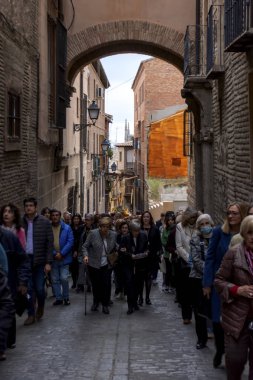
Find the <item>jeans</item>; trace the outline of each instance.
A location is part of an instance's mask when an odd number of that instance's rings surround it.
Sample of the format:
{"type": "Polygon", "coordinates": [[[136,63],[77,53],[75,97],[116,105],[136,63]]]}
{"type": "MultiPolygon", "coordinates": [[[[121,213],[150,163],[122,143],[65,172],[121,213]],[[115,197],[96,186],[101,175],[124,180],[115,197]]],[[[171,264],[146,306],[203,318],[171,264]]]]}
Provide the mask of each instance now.
{"type": "Polygon", "coordinates": [[[51,278],[52,276],[52,285],[54,293],[56,300],[61,300],[70,298],[69,297],[69,285],[68,281],[69,271],[69,267],[68,265],[64,265],[62,262],[54,261],[52,265],[51,278]]]}
{"type": "Polygon", "coordinates": [[[31,263],[32,275],[28,283],[28,294],[30,297],[28,303],[28,314],[29,316],[33,316],[35,315],[35,311],[36,299],[37,301],[38,307],[42,308],[43,309],[44,307],[46,294],[45,296],[45,274],[44,269],[45,265],[38,265],[35,267],[33,267],[33,255],[29,255],[31,263]]]}

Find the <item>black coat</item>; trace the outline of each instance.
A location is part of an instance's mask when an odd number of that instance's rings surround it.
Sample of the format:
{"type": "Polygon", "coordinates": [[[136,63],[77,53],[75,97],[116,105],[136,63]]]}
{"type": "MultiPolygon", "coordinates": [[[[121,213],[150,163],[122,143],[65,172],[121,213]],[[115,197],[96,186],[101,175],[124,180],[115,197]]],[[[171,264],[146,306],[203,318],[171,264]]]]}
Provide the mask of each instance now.
{"type": "Polygon", "coordinates": [[[73,252],[78,252],[79,248],[80,240],[82,235],[84,231],[84,225],[80,225],[76,230],[73,226],[71,226],[74,238],[73,252]]]}
{"type": "Polygon", "coordinates": [[[162,248],[162,247],[159,230],[157,229],[155,225],[154,225],[147,231],[145,230],[141,230],[147,235],[148,241],[149,259],[149,261],[150,269],[154,269],[159,268],[159,258],[162,248]]]}
{"type": "Polygon", "coordinates": [[[136,241],[136,246],[134,240],[134,239],[131,233],[127,235],[122,237],[121,241],[120,246],[126,248],[128,254],[137,269],[146,269],[148,266],[148,257],[135,260],[131,257],[131,255],[135,255],[141,253],[147,252],[148,250],[148,242],[147,235],[142,231],[140,231],[136,241]]]}

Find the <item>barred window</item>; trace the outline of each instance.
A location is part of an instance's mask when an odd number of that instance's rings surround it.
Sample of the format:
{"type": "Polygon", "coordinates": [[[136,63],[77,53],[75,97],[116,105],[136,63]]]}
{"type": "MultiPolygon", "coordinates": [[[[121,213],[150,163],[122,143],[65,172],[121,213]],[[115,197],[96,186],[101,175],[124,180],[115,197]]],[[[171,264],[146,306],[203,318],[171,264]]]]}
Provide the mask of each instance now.
{"type": "Polygon", "coordinates": [[[21,115],[20,104],[20,96],[17,95],[9,92],[8,95],[8,126],[7,130],[8,136],[9,138],[20,139],[21,135],[21,120],[20,113],[21,115]]]}

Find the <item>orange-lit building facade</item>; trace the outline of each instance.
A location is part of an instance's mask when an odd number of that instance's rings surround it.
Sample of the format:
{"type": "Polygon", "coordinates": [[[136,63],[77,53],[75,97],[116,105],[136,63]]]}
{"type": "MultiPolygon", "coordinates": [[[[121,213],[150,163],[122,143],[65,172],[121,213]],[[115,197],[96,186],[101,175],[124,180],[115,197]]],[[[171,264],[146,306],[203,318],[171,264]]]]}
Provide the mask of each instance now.
{"type": "Polygon", "coordinates": [[[184,107],[172,114],[168,109],[168,116],[151,123],[150,128],[149,136],[148,159],[148,176],[153,177],[171,179],[186,177],[188,172],[188,162],[187,157],[183,156],[183,139],[184,107]]]}

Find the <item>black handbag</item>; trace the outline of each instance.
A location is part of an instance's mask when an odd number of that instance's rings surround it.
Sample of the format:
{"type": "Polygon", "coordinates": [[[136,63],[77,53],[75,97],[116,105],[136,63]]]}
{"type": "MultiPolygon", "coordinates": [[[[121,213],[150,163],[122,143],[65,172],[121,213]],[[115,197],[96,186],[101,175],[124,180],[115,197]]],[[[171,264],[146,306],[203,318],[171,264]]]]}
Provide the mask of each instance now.
{"type": "Polygon", "coordinates": [[[16,313],[18,316],[22,316],[25,311],[27,310],[28,306],[28,300],[27,295],[22,295],[21,293],[17,293],[16,297],[15,298],[15,309],[16,313]]]}
{"type": "Polygon", "coordinates": [[[185,260],[180,257],[178,260],[180,269],[183,270],[187,268],[189,269],[190,267],[189,263],[185,261],[185,260]]]}

